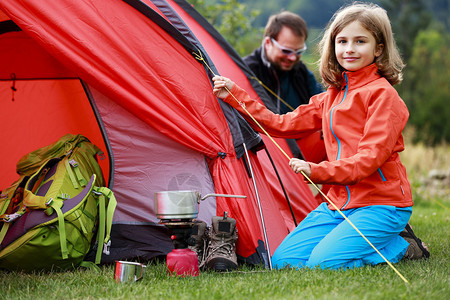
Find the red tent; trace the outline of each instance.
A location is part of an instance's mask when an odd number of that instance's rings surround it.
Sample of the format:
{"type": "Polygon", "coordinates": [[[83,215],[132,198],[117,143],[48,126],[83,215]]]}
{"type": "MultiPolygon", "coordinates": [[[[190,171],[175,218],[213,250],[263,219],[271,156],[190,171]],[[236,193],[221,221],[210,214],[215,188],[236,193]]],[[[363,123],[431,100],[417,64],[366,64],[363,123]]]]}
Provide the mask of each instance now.
{"type": "MultiPolygon", "coordinates": [[[[228,64],[228,56],[211,56],[208,41],[197,37],[192,25],[187,22],[188,16],[178,15],[166,1],[143,2],[135,0],[79,0],[75,6],[71,0],[54,1],[0,0],[0,107],[3,117],[0,134],[3,145],[0,150],[0,189],[9,185],[16,179],[15,164],[21,156],[37,148],[50,144],[66,133],[83,134],[102,149],[107,156],[101,165],[118,202],[113,224],[111,256],[102,258],[107,261],[137,257],[150,258],[167,254],[172,248],[168,230],[157,222],[154,209],[154,193],[158,191],[189,189],[205,193],[242,194],[247,196],[246,200],[219,197],[201,202],[199,217],[209,223],[212,215],[222,215],[224,211],[237,220],[239,235],[237,250],[240,259],[250,263],[266,262],[265,242],[258,205],[258,195],[262,204],[270,248],[272,253],[293,226],[280,199],[282,195],[266,180],[268,164],[261,148],[261,139],[233,109],[213,96],[210,78],[212,74],[192,53],[201,54],[212,66],[214,73],[223,72],[220,66],[228,64]],[[245,160],[243,143],[249,150],[250,162],[245,160]],[[253,170],[257,189],[248,171],[249,162],[253,170]]],[[[300,201],[294,207],[302,207],[303,215],[317,204],[305,185],[300,201]]],[[[235,79],[243,73],[234,67],[235,79]]],[[[300,180],[295,185],[304,185],[300,180]]]]}

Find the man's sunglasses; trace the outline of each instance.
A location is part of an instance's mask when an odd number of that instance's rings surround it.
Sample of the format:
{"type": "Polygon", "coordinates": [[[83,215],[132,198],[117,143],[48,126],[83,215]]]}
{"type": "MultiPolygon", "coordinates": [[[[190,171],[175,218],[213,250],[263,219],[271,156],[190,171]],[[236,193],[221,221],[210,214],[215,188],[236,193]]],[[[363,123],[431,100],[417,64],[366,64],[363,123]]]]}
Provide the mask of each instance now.
{"type": "Polygon", "coordinates": [[[281,45],[273,38],[271,38],[272,43],[280,49],[282,53],[288,56],[294,54],[297,56],[299,56],[303,54],[307,49],[306,43],[303,48],[295,50],[290,48],[285,47],[281,45]]]}

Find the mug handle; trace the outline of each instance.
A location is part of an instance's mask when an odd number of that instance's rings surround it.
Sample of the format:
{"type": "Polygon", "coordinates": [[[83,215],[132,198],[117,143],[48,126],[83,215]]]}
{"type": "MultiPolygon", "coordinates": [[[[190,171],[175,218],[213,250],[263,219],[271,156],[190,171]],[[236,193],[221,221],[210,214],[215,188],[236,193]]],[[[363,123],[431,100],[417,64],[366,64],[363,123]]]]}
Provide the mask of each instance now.
{"type": "Polygon", "coordinates": [[[147,267],[142,264],[139,264],[139,266],[140,268],[136,268],[136,272],[139,269],[140,269],[140,274],[138,278],[136,274],[135,272],[135,281],[138,281],[143,278],[144,272],[144,268],[147,267]]]}

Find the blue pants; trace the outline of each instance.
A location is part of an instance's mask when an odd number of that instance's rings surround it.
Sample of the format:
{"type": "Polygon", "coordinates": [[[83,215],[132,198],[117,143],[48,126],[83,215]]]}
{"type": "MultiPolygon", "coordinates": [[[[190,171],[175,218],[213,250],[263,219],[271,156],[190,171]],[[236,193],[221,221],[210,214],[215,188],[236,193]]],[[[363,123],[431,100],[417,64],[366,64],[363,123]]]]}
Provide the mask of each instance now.
{"type": "MultiPolygon", "coordinates": [[[[272,263],[274,268],[292,267],[299,268],[303,267],[328,269],[351,268],[367,265],[376,265],[385,261],[375,250],[342,216],[338,211],[330,210],[326,203],[322,203],[305,218],[282,242],[273,254],[272,263]]],[[[401,208],[383,205],[377,205],[341,211],[355,226],[380,252],[390,263],[395,263],[402,259],[409,244],[398,234],[405,228],[412,212],[412,207],[401,208]]]]}

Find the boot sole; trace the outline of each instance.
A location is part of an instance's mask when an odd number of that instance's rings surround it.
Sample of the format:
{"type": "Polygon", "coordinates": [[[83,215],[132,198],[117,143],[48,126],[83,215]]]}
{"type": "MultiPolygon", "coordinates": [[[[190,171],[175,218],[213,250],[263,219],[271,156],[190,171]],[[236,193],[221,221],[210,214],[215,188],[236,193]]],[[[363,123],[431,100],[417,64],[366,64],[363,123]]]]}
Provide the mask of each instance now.
{"type": "Polygon", "coordinates": [[[237,268],[237,264],[236,264],[232,261],[222,258],[215,258],[217,259],[213,259],[206,263],[206,266],[210,269],[221,272],[231,271],[237,268]]]}

